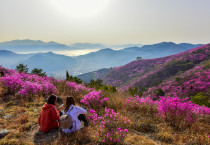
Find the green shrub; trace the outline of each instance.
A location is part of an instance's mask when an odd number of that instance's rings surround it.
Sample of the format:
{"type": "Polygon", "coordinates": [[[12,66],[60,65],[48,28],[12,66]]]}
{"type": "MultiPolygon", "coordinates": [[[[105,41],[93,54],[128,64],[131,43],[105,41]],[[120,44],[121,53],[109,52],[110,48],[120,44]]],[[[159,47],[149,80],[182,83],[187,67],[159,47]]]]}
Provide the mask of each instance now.
{"type": "Polygon", "coordinates": [[[182,79],[183,78],[177,77],[175,78],[176,82],[180,82],[182,79]]]}
{"type": "Polygon", "coordinates": [[[130,87],[128,90],[128,93],[133,96],[135,95],[142,96],[143,92],[144,91],[140,91],[142,90],[136,87],[132,87],[134,88],[130,87]]]}
{"type": "Polygon", "coordinates": [[[116,92],[117,90],[117,88],[115,86],[105,85],[101,87],[100,86],[100,90],[105,91],[116,92]]]}
{"type": "Polygon", "coordinates": [[[185,71],[190,69],[194,67],[196,65],[192,62],[188,62],[184,60],[173,60],[171,61],[165,65],[165,70],[163,70],[167,72],[166,74],[170,76],[170,75],[174,75],[178,73],[180,71],[185,71]]]}
{"type": "Polygon", "coordinates": [[[208,61],[204,63],[203,66],[204,69],[209,69],[210,67],[210,61],[208,61]]]}
{"type": "Polygon", "coordinates": [[[103,86],[102,82],[103,84],[103,80],[100,79],[94,80],[93,79],[87,84],[88,86],[89,87],[97,89],[99,89],[103,86]]]}
{"type": "Polygon", "coordinates": [[[204,106],[210,107],[210,100],[208,96],[207,96],[202,92],[201,92],[197,94],[196,95],[191,97],[191,102],[193,102],[195,104],[202,105],[206,105],[204,106]]]}
{"type": "Polygon", "coordinates": [[[47,76],[45,71],[44,73],[42,69],[34,68],[31,72],[32,74],[36,74],[43,77],[46,76],[47,76]]]}
{"type": "Polygon", "coordinates": [[[82,80],[79,78],[75,76],[75,77],[71,75],[70,76],[68,71],[66,71],[66,81],[75,82],[78,84],[82,84],[82,80]]]}
{"type": "Polygon", "coordinates": [[[159,96],[164,96],[165,94],[165,92],[160,88],[158,88],[155,92],[156,95],[159,96]]]}

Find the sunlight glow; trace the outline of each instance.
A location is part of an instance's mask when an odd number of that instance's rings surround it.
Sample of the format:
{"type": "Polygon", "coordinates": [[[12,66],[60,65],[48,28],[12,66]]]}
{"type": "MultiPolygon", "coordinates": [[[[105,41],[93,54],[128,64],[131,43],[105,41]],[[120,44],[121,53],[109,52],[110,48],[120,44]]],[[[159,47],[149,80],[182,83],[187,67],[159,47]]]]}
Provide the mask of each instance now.
{"type": "Polygon", "coordinates": [[[93,17],[99,14],[105,9],[107,5],[110,1],[111,0],[52,0],[54,7],[59,11],[65,15],[69,15],[76,18],[88,18],[93,17]]]}

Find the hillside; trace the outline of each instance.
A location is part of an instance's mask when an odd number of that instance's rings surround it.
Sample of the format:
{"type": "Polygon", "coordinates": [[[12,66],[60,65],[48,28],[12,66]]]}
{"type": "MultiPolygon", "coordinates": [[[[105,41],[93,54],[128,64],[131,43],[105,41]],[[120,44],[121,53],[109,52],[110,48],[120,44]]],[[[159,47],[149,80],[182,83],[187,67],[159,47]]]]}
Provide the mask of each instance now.
{"type": "MultiPolygon", "coordinates": [[[[65,72],[68,68],[72,68],[71,69],[76,67],[76,62],[74,58],[63,55],[60,55],[50,52],[46,53],[42,53],[36,54],[29,58],[21,62],[24,64],[28,64],[28,65],[30,69],[37,68],[44,68],[44,71],[48,72],[49,75],[49,73],[58,72],[65,72]]],[[[72,71],[71,72],[72,74],[72,71]]]]}
{"type": "Polygon", "coordinates": [[[200,46],[190,50],[170,56],[153,59],[149,59],[137,60],[129,63],[123,66],[117,67],[115,67],[105,74],[100,74],[100,72],[94,72],[97,73],[99,77],[100,76],[99,78],[104,80],[105,83],[114,86],[116,86],[122,90],[126,90],[130,87],[136,87],[140,89],[148,88],[159,84],[164,80],[176,75],[177,73],[184,72],[193,68],[197,65],[210,58],[210,44],[206,45],[200,46]]]}
{"type": "Polygon", "coordinates": [[[90,79],[96,80],[102,77],[103,76],[113,68],[111,68],[107,69],[109,68],[105,68],[103,69],[102,69],[95,71],[83,74],[84,75],[81,75],[77,76],[81,79],[83,79],[81,80],[85,83],[88,83],[92,80],[90,79]]]}
{"type": "Polygon", "coordinates": [[[126,89],[130,87],[136,87],[141,88],[154,86],[157,84],[161,83],[161,81],[175,75],[179,72],[181,71],[185,71],[191,69],[203,61],[209,59],[210,57],[210,44],[207,44],[178,54],[160,58],[152,59],[146,59],[132,62],[123,66],[114,68],[108,73],[103,78],[104,82],[110,85],[118,86],[118,87],[126,89]]]}
{"type": "Polygon", "coordinates": [[[151,98],[157,99],[159,94],[160,96],[162,92],[162,95],[169,96],[177,96],[183,98],[187,97],[191,98],[194,96],[202,96],[203,98],[204,104],[205,104],[210,107],[210,59],[208,59],[195,66],[195,67],[184,72],[180,72],[176,75],[172,76],[169,78],[164,80],[159,84],[153,87],[148,88],[148,89],[141,95],[145,97],[147,96],[151,96],[151,98]]]}
{"type": "MultiPolygon", "coordinates": [[[[26,74],[0,67],[0,71],[4,72],[4,76],[0,76],[0,139],[1,137],[0,144],[4,145],[11,144],[53,144],[51,145],[61,144],[65,145],[70,144],[74,145],[79,144],[91,145],[98,144],[107,144],[114,145],[118,144],[125,145],[141,145],[148,144],[155,145],[159,144],[163,145],[174,144],[199,144],[204,145],[210,143],[209,138],[209,124],[210,108],[194,104],[186,98],[184,100],[177,97],[160,97],[154,102],[149,95],[153,95],[149,91],[146,98],[141,98],[138,96],[120,92],[113,91],[108,89],[104,90],[98,90],[73,82],[62,80],[57,80],[51,77],[43,77],[33,74],[26,74]],[[39,131],[38,117],[43,105],[46,101],[46,97],[54,93],[65,101],[66,97],[70,96],[74,97],[78,105],[83,107],[88,111],[87,116],[90,123],[88,127],[84,127],[76,133],[63,134],[58,130],[52,130],[47,133],[43,133],[39,131]]],[[[193,70],[199,79],[203,74],[197,74],[198,71],[193,70]]],[[[209,67],[209,63],[205,62],[202,67],[209,67]]],[[[204,84],[205,87],[209,87],[208,84],[204,84]]]]}
{"type": "Polygon", "coordinates": [[[5,50],[0,50],[0,65],[2,65],[2,66],[10,68],[15,65],[21,62],[23,62],[23,61],[28,59],[34,55],[35,54],[18,54],[11,51],[5,50]]]}

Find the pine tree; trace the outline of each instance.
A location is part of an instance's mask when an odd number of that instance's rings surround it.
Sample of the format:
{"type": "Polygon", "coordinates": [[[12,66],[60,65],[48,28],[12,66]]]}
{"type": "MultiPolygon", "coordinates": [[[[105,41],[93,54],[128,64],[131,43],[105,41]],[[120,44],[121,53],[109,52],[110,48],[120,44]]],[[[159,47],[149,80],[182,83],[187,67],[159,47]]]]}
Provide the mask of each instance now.
{"type": "Polygon", "coordinates": [[[20,64],[18,65],[17,65],[15,70],[20,72],[20,73],[24,72],[27,73],[28,71],[27,65],[20,64]]]}
{"type": "Polygon", "coordinates": [[[36,74],[43,77],[44,76],[46,76],[46,72],[45,71],[44,73],[42,69],[34,68],[31,72],[32,74],[36,74]]]}
{"type": "Polygon", "coordinates": [[[69,80],[70,76],[69,77],[69,73],[66,69],[66,80],[69,80]]]}

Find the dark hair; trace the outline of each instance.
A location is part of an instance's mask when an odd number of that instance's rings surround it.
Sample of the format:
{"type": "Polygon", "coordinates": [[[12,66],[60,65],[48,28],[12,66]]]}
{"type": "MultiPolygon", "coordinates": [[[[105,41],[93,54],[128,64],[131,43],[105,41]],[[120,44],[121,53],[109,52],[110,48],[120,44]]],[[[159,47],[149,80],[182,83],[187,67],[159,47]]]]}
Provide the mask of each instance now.
{"type": "Polygon", "coordinates": [[[51,95],[47,100],[47,104],[50,104],[55,105],[55,104],[57,97],[56,95],[51,95]]]}
{"type": "Polygon", "coordinates": [[[4,77],[4,72],[2,70],[0,73],[1,78],[2,77],[4,77]]]}
{"type": "Polygon", "coordinates": [[[70,106],[73,105],[75,105],[75,99],[72,97],[67,97],[66,101],[65,110],[63,111],[67,112],[68,111],[70,106]]]}
{"type": "Polygon", "coordinates": [[[62,98],[57,96],[57,102],[59,105],[63,104],[63,99],[62,98]]]}

